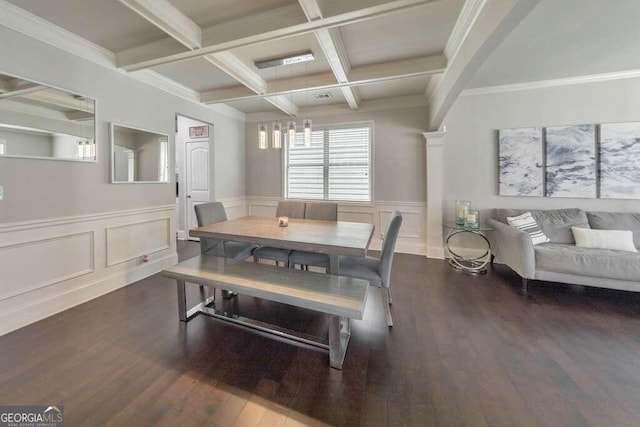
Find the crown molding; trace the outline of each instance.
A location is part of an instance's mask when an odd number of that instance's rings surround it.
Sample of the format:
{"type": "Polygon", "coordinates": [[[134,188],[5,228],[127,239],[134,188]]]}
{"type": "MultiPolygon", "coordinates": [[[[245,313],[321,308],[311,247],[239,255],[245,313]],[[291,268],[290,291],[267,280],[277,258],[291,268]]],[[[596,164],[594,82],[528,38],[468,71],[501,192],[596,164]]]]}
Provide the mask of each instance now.
{"type": "Polygon", "coordinates": [[[116,54],[96,44],[3,0],[0,0],[0,25],[47,44],[93,63],[126,75],[141,82],[212,110],[231,118],[244,121],[246,114],[229,106],[217,104],[207,105],[200,102],[199,94],[195,91],[151,70],[145,70],[134,73],[128,73],[116,67],[116,54]]]}
{"type": "Polygon", "coordinates": [[[593,83],[635,78],[640,78],[640,70],[628,70],[626,71],[614,72],[598,74],[537,81],[528,82],[484,87],[479,88],[467,89],[462,92],[460,96],[473,96],[502,93],[566,86],[593,83]]]}
{"type": "MultiPolygon", "coordinates": [[[[342,103],[338,104],[332,104],[310,108],[304,108],[299,111],[298,117],[308,116],[309,118],[336,115],[356,114],[364,112],[383,111],[398,109],[420,107],[427,107],[428,101],[423,94],[407,96],[364,101],[360,104],[358,110],[353,110],[347,105],[342,103]]],[[[254,122],[278,120],[283,120],[289,117],[276,112],[268,112],[250,113],[246,115],[246,122],[254,122]]]]}

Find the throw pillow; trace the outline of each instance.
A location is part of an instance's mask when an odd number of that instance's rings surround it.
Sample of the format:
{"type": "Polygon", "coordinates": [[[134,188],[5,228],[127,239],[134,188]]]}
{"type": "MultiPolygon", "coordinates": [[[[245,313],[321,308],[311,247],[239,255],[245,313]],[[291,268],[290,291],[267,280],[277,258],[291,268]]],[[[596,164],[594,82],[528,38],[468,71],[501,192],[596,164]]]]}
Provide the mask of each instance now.
{"type": "Polygon", "coordinates": [[[510,225],[516,228],[529,234],[533,245],[550,242],[550,240],[542,231],[542,230],[535,220],[530,212],[525,213],[515,217],[507,217],[507,220],[510,225]]]}
{"type": "Polygon", "coordinates": [[[572,231],[576,242],[576,246],[588,248],[594,248],[618,250],[623,251],[638,252],[634,245],[633,236],[633,232],[629,230],[600,230],[572,227],[572,231]]]}

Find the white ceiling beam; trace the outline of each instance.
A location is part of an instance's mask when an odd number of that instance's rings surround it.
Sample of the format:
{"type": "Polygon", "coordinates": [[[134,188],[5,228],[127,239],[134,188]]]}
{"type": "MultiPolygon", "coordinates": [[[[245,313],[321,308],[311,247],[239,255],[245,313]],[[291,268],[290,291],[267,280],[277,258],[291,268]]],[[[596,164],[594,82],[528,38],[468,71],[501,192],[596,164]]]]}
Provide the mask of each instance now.
{"type": "MultiPolygon", "coordinates": [[[[142,45],[116,54],[117,66],[127,71],[139,70],[156,66],[190,59],[242,47],[311,33],[321,29],[327,29],[372,19],[403,11],[409,10],[442,0],[394,0],[377,5],[359,9],[312,21],[291,24],[294,20],[295,12],[287,11],[293,17],[288,20],[280,20],[280,26],[284,21],[285,25],[262,32],[267,24],[262,23],[259,15],[254,13],[249,22],[247,18],[229,21],[209,28],[202,29],[202,48],[186,51],[181,51],[177,49],[172,39],[165,39],[151,44],[154,46],[142,45]]],[[[268,23],[272,28],[278,21],[270,19],[268,23]]]]}
{"type": "Polygon", "coordinates": [[[118,0],[131,9],[179,42],[190,49],[196,49],[201,47],[202,39],[201,28],[167,0],[118,0]]]}
{"type": "Polygon", "coordinates": [[[480,0],[467,0],[460,15],[446,48],[448,59],[448,66],[430,99],[429,112],[429,130],[436,130],[440,127],[447,113],[468,82],[495,49],[541,0],[502,0],[498,1],[480,0]]]}
{"type": "Polygon", "coordinates": [[[254,94],[249,93],[244,87],[240,86],[201,92],[200,97],[201,101],[208,104],[246,99],[259,98],[264,96],[281,95],[289,93],[296,93],[346,87],[350,87],[373,83],[396,80],[425,75],[430,75],[443,73],[447,65],[444,55],[433,55],[433,56],[413,58],[402,60],[371,64],[353,68],[349,74],[348,83],[337,83],[332,72],[320,73],[307,76],[302,76],[268,82],[267,89],[264,95],[254,94]]]}
{"type": "MultiPolygon", "coordinates": [[[[200,48],[202,44],[202,29],[194,22],[166,0],[119,0],[145,19],[191,50],[200,48]]],[[[256,94],[264,94],[266,87],[266,82],[234,54],[227,51],[209,54],[202,57],[208,62],[217,67],[241,83],[256,94]]],[[[293,114],[297,113],[297,107],[289,101],[286,102],[278,97],[269,97],[265,99],[287,114],[293,114]]],[[[156,42],[155,47],[160,46],[156,42]]]]}
{"type": "MultiPolygon", "coordinates": [[[[328,28],[315,31],[315,36],[335,76],[338,83],[348,83],[348,74],[351,68],[349,58],[341,36],[339,28],[328,28]]],[[[323,18],[321,9],[317,0],[298,0],[300,5],[309,21],[319,20],[323,18]]],[[[355,88],[345,86],[340,89],[351,109],[357,109],[360,100],[355,88]]]]}
{"type": "Polygon", "coordinates": [[[22,96],[47,89],[47,87],[33,83],[21,86],[21,88],[13,89],[8,85],[4,85],[4,89],[10,89],[8,90],[0,90],[0,99],[6,99],[15,97],[22,96]]]}
{"type": "Polygon", "coordinates": [[[94,114],[94,105],[93,100],[88,101],[74,98],[72,95],[64,95],[58,92],[50,90],[42,90],[40,91],[23,95],[24,98],[62,107],[72,110],[81,111],[94,114]]]}

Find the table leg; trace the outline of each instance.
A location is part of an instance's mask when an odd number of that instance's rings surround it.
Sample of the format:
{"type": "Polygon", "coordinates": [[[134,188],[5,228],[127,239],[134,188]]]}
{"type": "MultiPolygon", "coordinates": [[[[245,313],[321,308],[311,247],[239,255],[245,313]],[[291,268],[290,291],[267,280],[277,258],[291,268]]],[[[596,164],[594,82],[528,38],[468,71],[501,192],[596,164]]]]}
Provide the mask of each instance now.
{"type": "Polygon", "coordinates": [[[330,259],[329,264],[329,274],[335,275],[339,275],[339,255],[331,254],[329,256],[330,259]]]}
{"type": "Polygon", "coordinates": [[[185,281],[183,280],[177,280],[177,288],[179,319],[181,321],[186,322],[187,320],[186,298],[185,281]]]}

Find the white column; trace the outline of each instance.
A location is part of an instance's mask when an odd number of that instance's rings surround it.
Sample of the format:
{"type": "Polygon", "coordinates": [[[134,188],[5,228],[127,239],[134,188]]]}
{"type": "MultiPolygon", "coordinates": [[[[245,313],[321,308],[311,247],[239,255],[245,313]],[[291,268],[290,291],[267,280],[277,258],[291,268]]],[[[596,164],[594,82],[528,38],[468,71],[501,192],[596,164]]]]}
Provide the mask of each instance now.
{"type": "Polygon", "coordinates": [[[422,133],[426,141],[426,172],[427,206],[426,245],[426,257],[432,258],[444,259],[442,215],[443,209],[443,188],[444,172],[443,163],[444,139],[446,132],[435,131],[422,133]]]}

